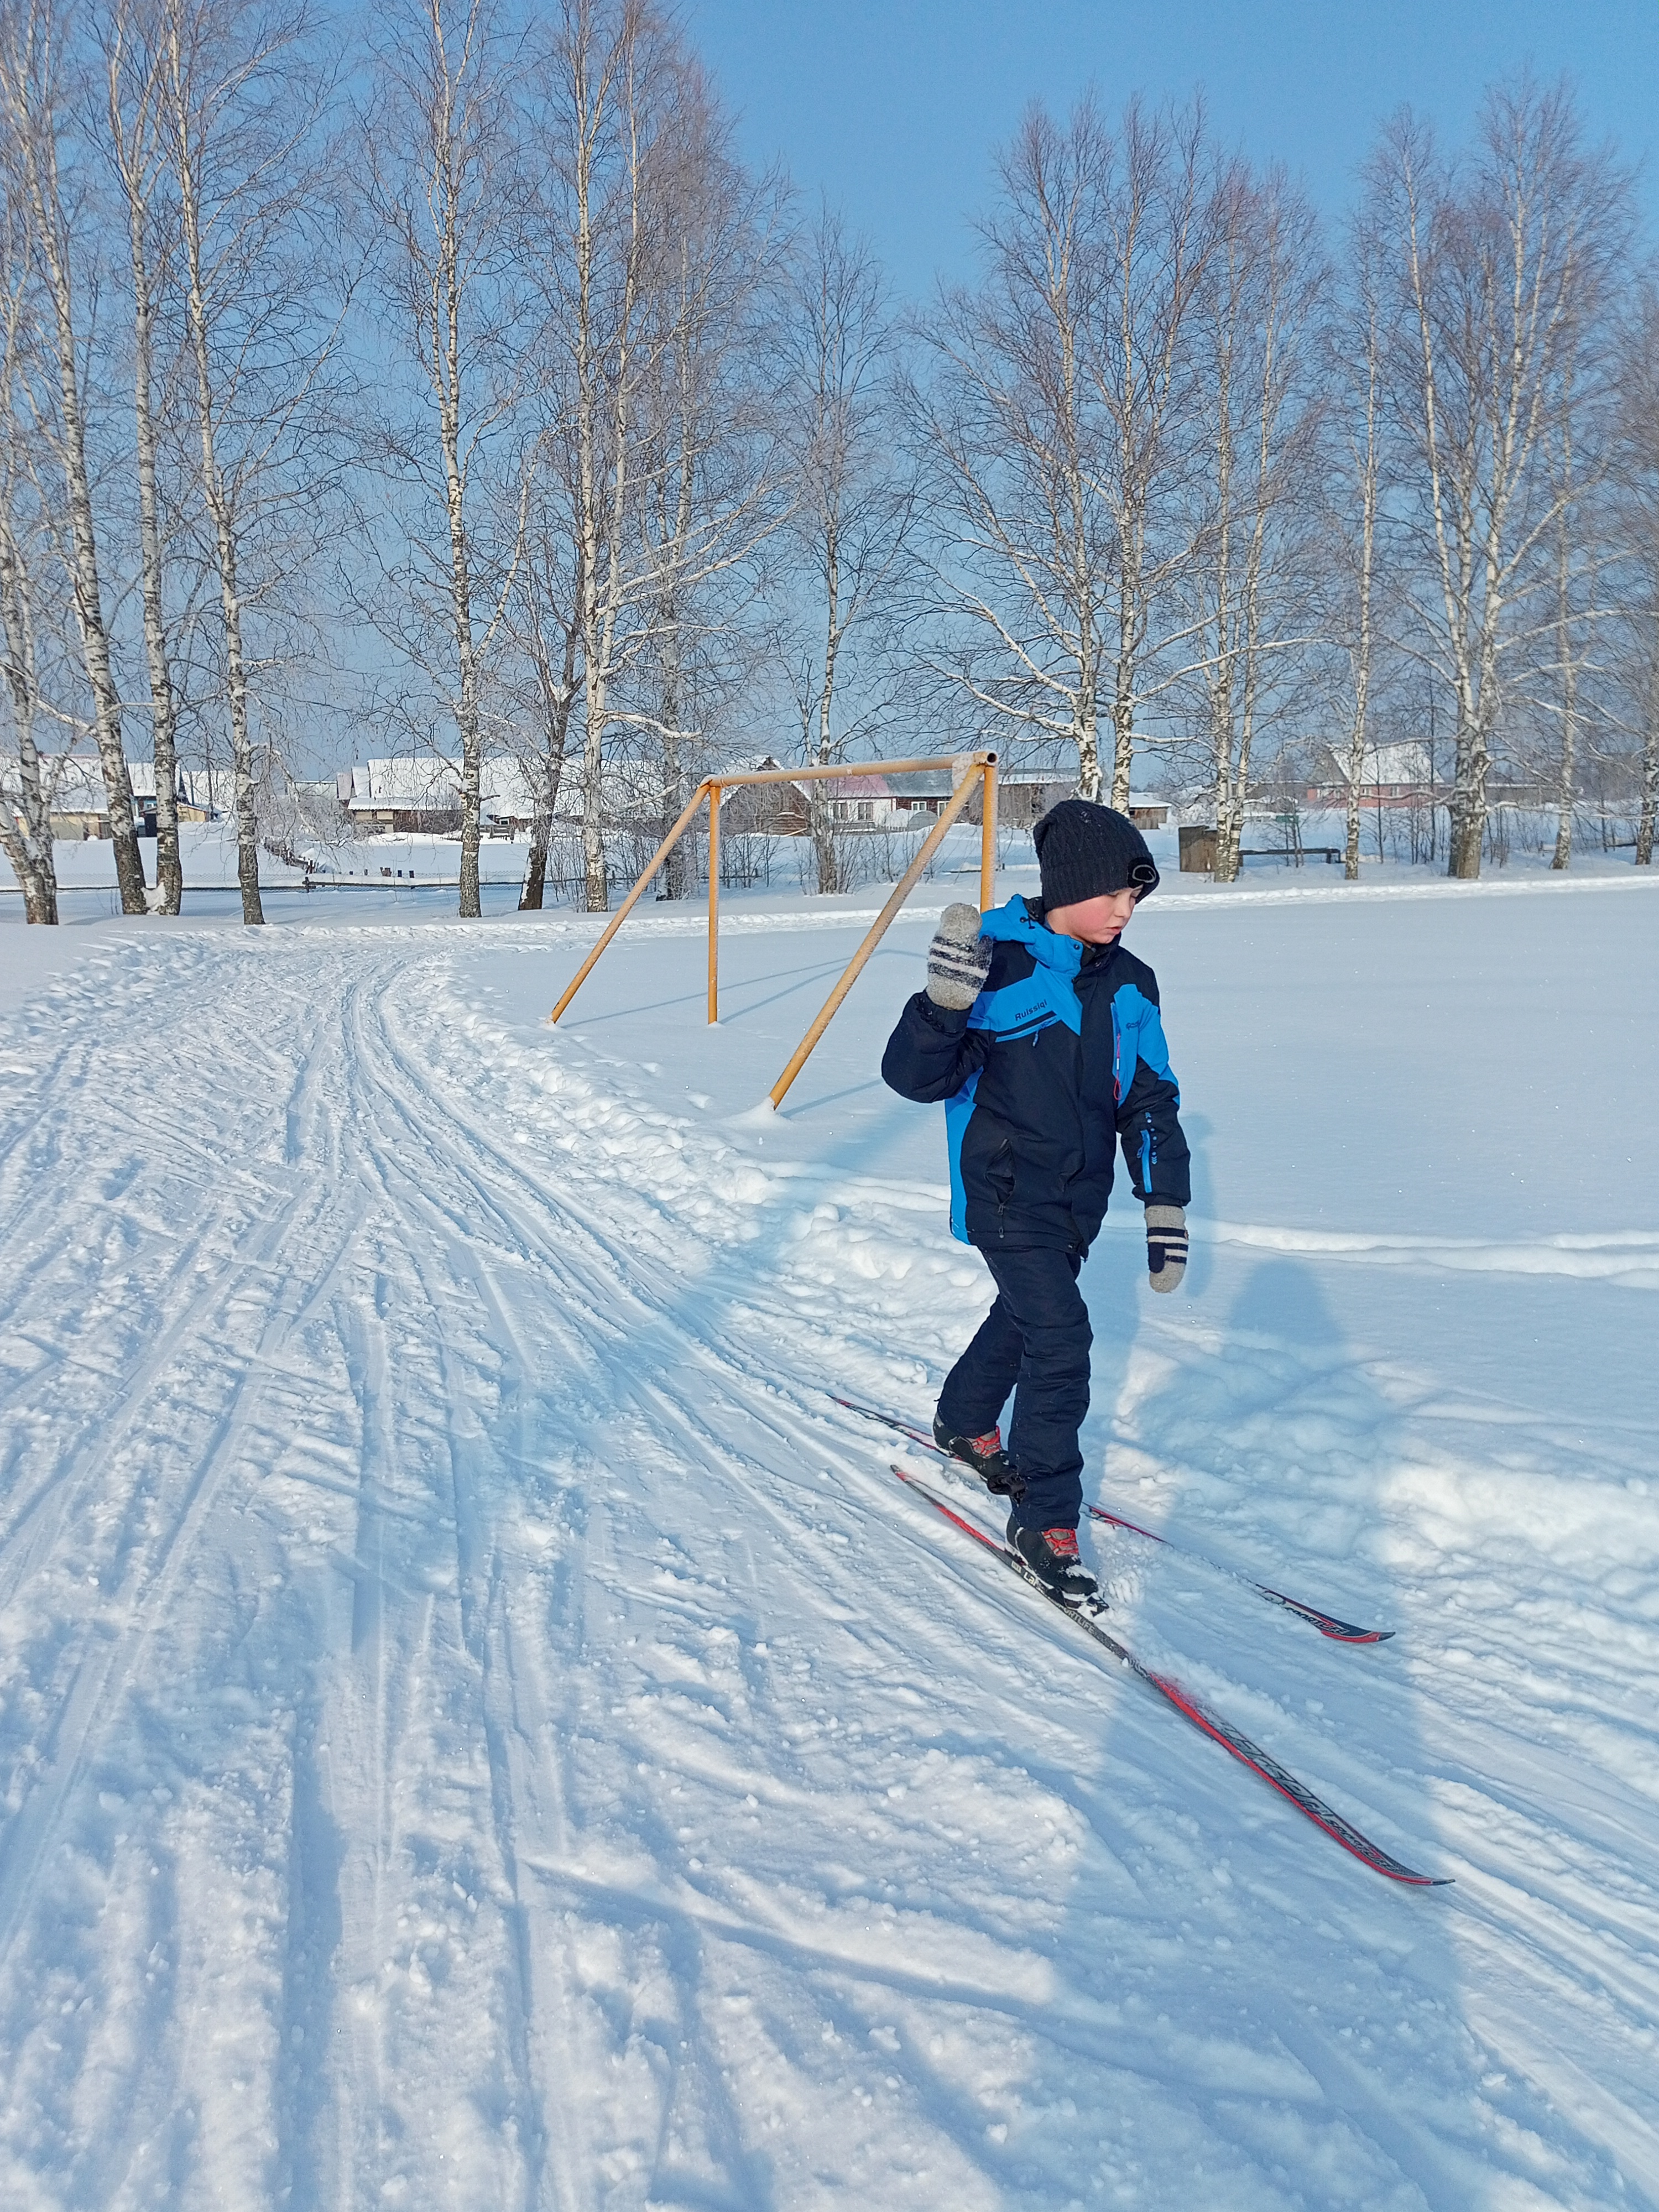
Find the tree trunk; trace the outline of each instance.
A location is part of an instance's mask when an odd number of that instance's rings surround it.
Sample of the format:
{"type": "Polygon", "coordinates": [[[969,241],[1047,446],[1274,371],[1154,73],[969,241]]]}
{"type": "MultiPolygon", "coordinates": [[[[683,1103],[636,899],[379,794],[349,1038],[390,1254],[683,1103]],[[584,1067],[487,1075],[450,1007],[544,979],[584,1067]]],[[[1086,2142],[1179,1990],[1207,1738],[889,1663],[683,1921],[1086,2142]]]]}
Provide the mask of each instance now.
{"type": "MultiPolygon", "coordinates": [[[[1114,738],[1113,764],[1109,803],[1118,811],[1124,811],[1129,804],[1133,750],[1133,702],[1127,699],[1115,701],[1112,724],[1114,738]]],[[[1097,732],[1091,720],[1084,748],[1091,763],[1097,796],[1101,780],[1097,732]]]]}
{"type": "Polygon", "coordinates": [[[1486,821],[1485,786],[1486,758],[1460,742],[1457,752],[1455,785],[1449,807],[1449,877],[1468,880],[1478,879],[1480,871],[1481,848],[1486,821]]]}
{"type": "Polygon", "coordinates": [[[534,820],[531,846],[519,902],[519,911],[542,911],[544,907],[546,868],[550,837],[551,817],[539,811],[534,820]]]}
{"type": "Polygon", "coordinates": [[[1237,881],[1242,864],[1242,796],[1235,774],[1236,712],[1236,644],[1231,589],[1233,454],[1231,412],[1233,326],[1237,307],[1236,296],[1229,298],[1217,366],[1217,452],[1214,659],[1208,680],[1217,836],[1212,879],[1220,884],[1237,881]]]}
{"type": "Polygon", "coordinates": [[[77,628],[94,705],[95,740],[106,791],[118,886],[124,915],[147,912],[147,894],[136,830],[131,779],[124,755],[118,692],[114,680],[102,599],[76,352],[72,289],[58,185],[53,120],[47,118],[25,136],[29,195],[41,242],[52,307],[59,391],[63,412],[61,453],[72,543],[71,575],[77,628]]]}
{"type": "MultiPolygon", "coordinates": [[[[601,568],[600,414],[604,368],[596,326],[596,241],[591,199],[595,147],[600,120],[599,107],[590,106],[585,46],[579,51],[574,89],[578,127],[574,175],[576,222],[574,249],[578,298],[574,337],[577,387],[578,523],[581,576],[580,598],[586,714],[582,761],[582,831],[586,909],[597,914],[608,907],[608,882],[602,813],[604,746],[608,712],[605,607],[600,599],[605,579],[614,581],[620,550],[613,538],[604,572],[601,568]]],[[[610,458],[618,478],[626,457],[619,447],[610,458]]]]}
{"type": "Polygon", "coordinates": [[[156,467],[157,442],[152,398],[154,311],[143,231],[143,212],[137,198],[130,196],[131,252],[135,303],[134,395],[139,507],[143,623],[152,709],[152,743],[156,791],[156,870],[158,911],[172,916],[180,913],[184,890],[178,816],[175,706],[166,634],[156,467]]]}
{"type": "Polygon", "coordinates": [[[1564,492],[1558,524],[1557,647],[1561,680],[1562,726],[1558,763],[1559,796],[1557,830],[1552,869],[1562,872],[1570,867],[1573,829],[1574,788],[1576,777],[1577,690],[1571,606],[1571,513],[1572,452],[1570,424],[1564,428],[1564,492]]]}
{"type": "Polygon", "coordinates": [[[45,789],[34,731],[36,702],[32,632],[28,614],[27,575],[9,531],[0,525],[0,632],[4,638],[7,686],[10,695],[17,749],[19,789],[17,807],[0,800],[0,842],[24,895],[26,921],[31,924],[56,925],[59,918],[49,795],[45,789]]]}
{"type": "Polygon", "coordinates": [[[259,872],[255,775],[240,622],[241,608],[238,582],[235,539],[227,504],[222,494],[212,502],[222,592],[231,731],[233,802],[237,830],[239,883],[244,925],[257,926],[264,922],[259,872]]]}
{"type": "Polygon", "coordinates": [[[1555,871],[1565,871],[1570,867],[1573,829],[1574,787],[1576,775],[1576,687],[1570,667],[1564,683],[1563,721],[1559,764],[1559,790],[1556,839],[1551,867],[1555,871]]]}
{"type": "Polygon", "coordinates": [[[179,192],[179,214],[186,254],[187,314],[196,372],[204,498],[214,526],[225,646],[232,757],[233,803],[237,828],[239,884],[245,926],[260,926],[264,921],[259,875],[254,774],[239,585],[235,517],[216,459],[216,404],[211,369],[209,312],[203,281],[198,173],[189,137],[188,112],[182,83],[175,87],[176,179],[179,192]]]}
{"type": "Polygon", "coordinates": [[[461,749],[460,800],[461,811],[459,913],[463,919],[481,917],[480,861],[482,776],[482,732],[477,701],[477,672],[471,622],[471,583],[459,459],[459,423],[453,408],[446,408],[443,434],[451,552],[452,613],[457,655],[459,685],[456,715],[461,749]]]}
{"type": "Polygon", "coordinates": [[[462,288],[457,263],[461,244],[456,233],[457,211],[447,199],[442,205],[441,280],[444,286],[444,317],[434,322],[434,380],[441,396],[441,429],[451,560],[451,603],[459,684],[456,717],[461,750],[460,799],[461,806],[459,913],[462,919],[481,917],[480,866],[482,744],[460,441],[460,322],[462,288]]]}
{"type": "Polygon", "coordinates": [[[1643,740],[1640,806],[1636,835],[1635,865],[1651,866],[1656,823],[1659,819],[1659,635],[1656,635],[1653,647],[1654,654],[1649,682],[1643,740]]]}
{"type": "MultiPolygon", "coordinates": [[[[1362,495],[1358,632],[1354,662],[1354,712],[1350,738],[1344,864],[1345,880],[1358,881],[1360,868],[1360,792],[1364,774],[1372,653],[1373,583],[1378,486],[1377,413],[1379,369],[1376,311],[1371,305],[1366,335],[1367,385],[1364,432],[1365,442],[1361,479],[1362,495]]],[[[1433,763],[1431,757],[1431,830],[1433,823],[1433,763]]]]}
{"type": "MultiPolygon", "coordinates": [[[[680,445],[672,538],[667,528],[665,480],[661,483],[659,507],[665,579],[660,616],[662,633],[659,718],[662,737],[662,784],[664,812],[661,835],[666,835],[685,805],[681,725],[684,641],[682,582],[693,514],[696,465],[691,368],[682,331],[679,367],[680,445]]],[[[671,851],[665,868],[665,890],[671,901],[688,896],[695,881],[684,836],[671,851]]],[[[685,285],[685,248],[682,246],[682,294],[685,285]]],[[[710,866],[714,866],[714,840],[711,835],[710,866]]]]}
{"type": "Polygon", "coordinates": [[[544,904],[547,861],[562,778],[570,709],[574,702],[577,622],[574,611],[566,623],[562,676],[556,684],[538,637],[538,675],[542,692],[545,736],[544,770],[537,800],[529,858],[519,904],[520,911],[541,911],[544,904]]]}
{"type": "MultiPolygon", "coordinates": [[[[1114,750],[1111,804],[1121,811],[1128,802],[1132,759],[1135,684],[1139,645],[1146,629],[1146,613],[1139,599],[1139,575],[1128,544],[1125,545],[1121,557],[1122,568],[1118,588],[1117,625],[1118,634],[1112,710],[1114,750]]],[[[1100,775],[1097,750],[1091,748],[1091,761],[1079,777],[1079,793],[1085,799],[1099,799],[1100,775]]]]}
{"type": "MultiPolygon", "coordinates": [[[[684,807],[684,775],[679,738],[671,718],[677,707],[672,682],[664,683],[662,702],[664,726],[661,742],[661,814],[659,836],[665,836],[684,807]]],[[[686,837],[683,835],[668,854],[663,870],[664,896],[672,902],[690,896],[694,887],[688,856],[686,837]]]]}
{"type": "MultiPolygon", "coordinates": [[[[821,768],[830,766],[834,757],[832,710],[842,627],[840,601],[840,552],[838,520],[833,508],[826,517],[824,544],[825,621],[823,681],[818,705],[818,727],[815,764],[821,768]]],[[[842,889],[842,859],[834,831],[832,805],[823,782],[814,781],[809,787],[810,816],[817,894],[828,896],[842,889]]]]}

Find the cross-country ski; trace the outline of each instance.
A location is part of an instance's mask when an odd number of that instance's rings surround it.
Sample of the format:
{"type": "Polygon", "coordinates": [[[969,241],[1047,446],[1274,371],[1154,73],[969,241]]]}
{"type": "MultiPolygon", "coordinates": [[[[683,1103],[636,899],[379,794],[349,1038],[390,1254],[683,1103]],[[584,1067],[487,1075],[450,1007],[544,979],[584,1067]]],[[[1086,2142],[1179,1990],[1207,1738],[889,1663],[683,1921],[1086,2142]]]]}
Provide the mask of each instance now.
{"type": "Polygon", "coordinates": [[[1104,1625],[1105,1609],[1091,1599],[1076,1607],[1044,1585],[1015,1550],[994,1539],[955,1510],[913,1473],[895,1463],[892,1473],[946,1520],[1012,1571],[1139,1680],[1164,1697],[1175,1709],[1267,1782],[1313,1823],[1367,1866],[1401,1884],[1427,1887],[1444,1886],[1447,1879],[1419,1874],[1370,1841],[1249,1739],[1167,1675],[1142,1664],[1104,1625]]]}
{"type": "MultiPolygon", "coordinates": [[[[1394,1631],[1363,1628],[1276,1589],[1209,1557],[1190,1544],[1173,1544],[1169,1538],[1091,1501],[1085,1501],[1084,1509],[1091,1518],[1164,1546],[1184,1558],[1199,1561],[1210,1571],[1239,1582],[1271,1603],[1308,1622],[1330,1640],[1361,1645],[1388,1641],[1394,1631]]],[[[885,1426],[939,1459],[948,1468],[960,1471],[965,1463],[942,1447],[929,1433],[896,1416],[831,1393],[833,1402],[885,1426]]]]}

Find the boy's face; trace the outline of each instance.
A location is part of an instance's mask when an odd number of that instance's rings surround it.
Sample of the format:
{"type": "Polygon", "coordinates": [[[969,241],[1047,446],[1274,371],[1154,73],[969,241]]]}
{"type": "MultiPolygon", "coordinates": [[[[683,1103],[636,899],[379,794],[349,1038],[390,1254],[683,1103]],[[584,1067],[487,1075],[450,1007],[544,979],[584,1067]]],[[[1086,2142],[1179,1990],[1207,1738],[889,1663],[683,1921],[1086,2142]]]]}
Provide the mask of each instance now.
{"type": "Polygon", "coordinates": [[[1064,935],[1090,945],[1101,946],[1116,940],[1133,914],[1138,895],[1133,889],[1127,889],[1066,906],[1048,909],[1042,917],[1048,927],[1056,934],[1064,935]]]}

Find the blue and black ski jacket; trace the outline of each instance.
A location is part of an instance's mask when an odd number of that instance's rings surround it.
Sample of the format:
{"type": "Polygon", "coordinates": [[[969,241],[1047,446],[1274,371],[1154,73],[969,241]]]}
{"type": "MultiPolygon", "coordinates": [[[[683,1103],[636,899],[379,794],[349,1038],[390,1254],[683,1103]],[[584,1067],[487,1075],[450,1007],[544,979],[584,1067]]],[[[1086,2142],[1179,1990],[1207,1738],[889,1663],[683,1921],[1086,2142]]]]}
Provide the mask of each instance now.
{"type": "Polygon", "coordinates": [[[1186,1206],[1189,1198],[1189,1153],[1178,1119],[1179,1095],[1164,1041],[1153,971],[1117,944],[1096,950],[1048,931],[1036,902],[1017,896],[983,918],[982,933],[996,941],[987,986],[968,1012],[945,1010],[921,992],[908,1000],[883,1055],[882,1075],[890,1087],[912,1101],[945,1103],[953,1234],[970,1244],[1086,1249],[1098,1231],[1114,1182],[1114,1147],[1120,1139],[1136,1198],[1186,1206]]]}

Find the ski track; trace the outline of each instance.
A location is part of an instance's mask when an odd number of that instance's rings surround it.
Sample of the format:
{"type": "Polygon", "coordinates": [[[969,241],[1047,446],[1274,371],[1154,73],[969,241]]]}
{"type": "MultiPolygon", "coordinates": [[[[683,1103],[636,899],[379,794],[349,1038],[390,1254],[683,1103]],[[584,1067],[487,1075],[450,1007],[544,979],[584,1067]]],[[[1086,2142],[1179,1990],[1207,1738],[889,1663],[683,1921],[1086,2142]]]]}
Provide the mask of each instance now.
{"type": "MultiPolygon", "coordinates": [[[[1430,1896],[1390,1892],[912,1504],[887,1474],[888,1439],[824,1400],[826,1386],[915,1413],[983,1301],[978,1269],[943,1233],[933,1188],[755,1160],[661,1108],[577,1038],[514,1034],[471,1009],[441,933],[399,927],[152,939],[99,951],[0,1032],[0,2197],[9,2207],[1531,2207],[1659,2203],[1659,1935],[1650,1686],[1659,1663],[1659,1577],[1639,1434],[1575,1432],[1568,1472],[1547,1428],[1427,1376],[1161,1314],[1143,1329],[1110,1428],[1111,1498],[1148,1519],[1175,1483],[1218,1558],[1359,1618],[1384,1590],[1396,1644],[1349,1654],[1134,1538],[1097,1541],[1121,1633],[1249,1732],[1379,1842],[1458,1885],[1430,1896]],[[1293,1450],[1300,1486],[1268,1483],[1293,1450]]],[[[1659,1283],[1659,1240],[1326,1238],[1225,1224],[1215,1241],[1341,1265],[1436,1266],[1659,1283]]]]}

